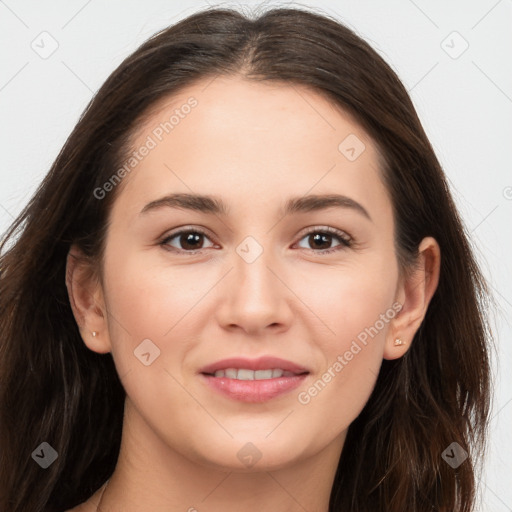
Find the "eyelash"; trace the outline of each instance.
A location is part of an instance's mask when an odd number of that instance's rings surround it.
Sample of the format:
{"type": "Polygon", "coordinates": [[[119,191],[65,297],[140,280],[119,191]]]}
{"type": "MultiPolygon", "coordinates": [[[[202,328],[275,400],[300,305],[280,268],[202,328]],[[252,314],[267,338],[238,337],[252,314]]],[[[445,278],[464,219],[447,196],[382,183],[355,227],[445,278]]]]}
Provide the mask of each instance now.
{"type": "MultiPolygon", "coordinates": [[[[348,248],[352,247],[354,242],[352,238],[347,236],[345,233],[334,228],[328,227],[323,227],[321,228],[315,228],[303,234],[299,241],[312,234],[327,234],[334,235],[339,240],[340,245],[330,249],[321,250],[309,249],[309,250],[322,255],[328,254],[348,248]]],[[[202,235],[208,238],[210,238],[206,232],[197,228],[192,229],[184,229],[171,234],[158,243],[167,250],[173,252],[191,254],[193,255],[202,252],[202,250],[189,251],[168,246],[169,241],[183,234],[188,234],[193,233],[202,235]]]]}

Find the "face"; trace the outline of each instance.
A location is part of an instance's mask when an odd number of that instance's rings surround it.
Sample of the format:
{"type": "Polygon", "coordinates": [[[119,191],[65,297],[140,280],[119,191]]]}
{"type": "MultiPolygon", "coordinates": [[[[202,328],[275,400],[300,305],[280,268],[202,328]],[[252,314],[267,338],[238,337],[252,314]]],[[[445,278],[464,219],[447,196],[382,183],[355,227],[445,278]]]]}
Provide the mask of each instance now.
{"type": "Polygon", "coordinates": [[[393,240],[392,204],[381,180],[377,150],[371,139],[355,122],[316,93],[298,86],[254,83],[238,78],[220,78],[201,82],[162,102],[136,134],[133,147],[138,153],[136,166],[127,165],[111,214],[103,265],[102,297],[105,307],[105,338],[126,391],[132,417],[162,446],[200,464],[240,471],[251,470],[246,461],[259,459],[257,468],[279,468],[329,449],[341,450],[348,427],[361,411],[372,391],[389,342],[398,299],[398,269],[393,240]],[[217,201],[179,201],[173,194],[207,195],[217,201]],[[291,373],[254,373],[240,370],[284,370],[291,373]],[[205,374],[234,367],[221,377],[205,374]],[[322,204],[322,196],[345,196],[322,204]],[[249,361],[221,362],[234,357],[249,361]],[[279,358],[284,361],[260,360],[266,357],[279,358]],[[226,210],[212,208],[222,203],[226,210]]]}

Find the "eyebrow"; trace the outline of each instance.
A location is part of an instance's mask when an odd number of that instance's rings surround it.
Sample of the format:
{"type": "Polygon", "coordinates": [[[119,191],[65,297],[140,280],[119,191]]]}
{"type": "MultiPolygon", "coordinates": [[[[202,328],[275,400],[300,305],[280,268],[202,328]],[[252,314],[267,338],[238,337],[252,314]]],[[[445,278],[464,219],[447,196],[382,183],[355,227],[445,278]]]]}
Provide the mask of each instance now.
{"type": "MultiPolygon", "coordinates": [[[[144,206],[140,213],[141,215],[145,213],[166,207],[189,210],[210,214],[225,216],[229,215],[229,209],[226,203],[219,197],[209,195],[205,195],[184,193],[175,193],[150,202],[144,206]]],[[[304,213],[321,210],[334,207],[339,208],[352,209],[359,213],[372,222],[373,221],[368,212],[360,203],[346,196],[337,194],[326,194],[324,195],[312,195],[289,198],[286,202],[280,213],[284,216],[294,213],[304,213]]]]}

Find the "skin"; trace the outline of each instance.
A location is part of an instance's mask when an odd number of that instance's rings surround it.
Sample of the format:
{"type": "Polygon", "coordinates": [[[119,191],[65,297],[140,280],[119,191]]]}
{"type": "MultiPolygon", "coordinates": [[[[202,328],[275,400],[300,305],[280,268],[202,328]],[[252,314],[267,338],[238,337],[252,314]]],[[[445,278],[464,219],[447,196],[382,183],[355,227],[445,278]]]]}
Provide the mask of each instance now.
{"type": "MultiPolygon", "coordinates": [[[[391,202],[381,179],[376,146],[358,124],[315,92],[295,85],[255,83],[238,77],[219,77],[199,82],[162,102],[136,134],[134,147],[140,147],[155,128],[193,95],[199,103],[123,180],[110,217],[101,284],[88,276],[86,265],[76,262],[77,249],[73,247],[68,258],[68,289],[73,310],[86,346],[97,353],[111,352],[127,394],[120,458],[101,501],[101,511],[158,512],[173,510],[219,512],[236,508],[248,512],[265,510],[325,512],[347,429],[363,408],[373,389],[382,360],[403,357],[420,325],[438,283],[440,256],[438,243],[430,237],[421,242],[418,268],[406,279],[401,280],[393,242],[394,225],[391,202]],[[224,358],[242,355],[251,358],[270,354],[306,366],[310,373],[301,387],[264,403],[244,403],[224,397],[204,385],[197,373],[202,366],[224,358]],[[300,404],[298,394],[308,390],[349,348],[358,335],[389,311],[395,301],[403,307],[332,379],[308,404],[300,404]],[[165,207],[140,215],[145,204],[175,192],[219,195],[231,208],[227,217],[165,207]],[[289,196],[341,193],[364,205],[372,220],[351,208],[335,208],[283,216],[278,212],[289,196]],[[205,229],[208,235],[195,244],[202,252],[190,255],[185,237],[174,237],[165,247],[158,243],[180,227],[205,229]],[[336,237],[315,244],[305,228],[334,227],[355,240],[353,247],[344,247],[336,237]],[[151,339],[161,354],[147,367],[133,353],[143,339],[151,339]],[[352,162],[337,148],[352,133],[366,145],[364,151],[352,162]],[[250,235],[264,251],[250,264],[235,250],[250,235]],[[250,441],[262,456],[252,468],[243,464],[236,453],[250,441]],[[396,337],[408,344],[395,347],[396,337]],[[322,256],[330,248],[341,249],[322,256]]],[[[74,511],[96,511],[102,489],[74,511]]]]}

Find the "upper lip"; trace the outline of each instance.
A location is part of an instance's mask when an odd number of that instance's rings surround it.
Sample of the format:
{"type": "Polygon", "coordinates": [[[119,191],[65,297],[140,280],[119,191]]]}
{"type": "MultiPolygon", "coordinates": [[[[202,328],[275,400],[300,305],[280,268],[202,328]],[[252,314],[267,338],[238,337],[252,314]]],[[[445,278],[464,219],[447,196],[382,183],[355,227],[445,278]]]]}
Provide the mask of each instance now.
{"type": "Polygon", "coordinates": [[[280,369],[298,374],[305,373],[309,373],[307,368],[287,360],[271,356],[263,356],[256,359],[251,359],[240,357],[229,358],[217,361],[200,369],[200,373],[213,374],[218,370],[223,370],[228,368],[245,369],[257,370],[276,369],[280,369]]]}

